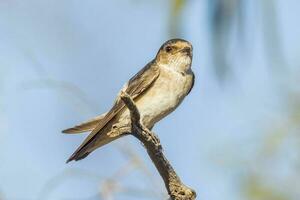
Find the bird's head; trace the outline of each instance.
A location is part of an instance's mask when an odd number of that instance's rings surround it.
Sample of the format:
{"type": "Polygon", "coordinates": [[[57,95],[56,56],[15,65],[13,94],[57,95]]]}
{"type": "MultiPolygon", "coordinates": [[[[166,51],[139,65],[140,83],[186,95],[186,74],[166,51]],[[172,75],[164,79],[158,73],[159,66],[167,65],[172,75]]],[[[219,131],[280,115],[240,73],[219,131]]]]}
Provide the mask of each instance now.
{"type": "Polygon", "coordinates": [[[159,50],[156,56],[156,61],[158,65],[168,67],[174,69],[172,70],[181,71],[185,71],[189,70],[192,62],[193,47],[192,46],[188,41],[181,39],[171,39],[164,43],[159,50]]]}

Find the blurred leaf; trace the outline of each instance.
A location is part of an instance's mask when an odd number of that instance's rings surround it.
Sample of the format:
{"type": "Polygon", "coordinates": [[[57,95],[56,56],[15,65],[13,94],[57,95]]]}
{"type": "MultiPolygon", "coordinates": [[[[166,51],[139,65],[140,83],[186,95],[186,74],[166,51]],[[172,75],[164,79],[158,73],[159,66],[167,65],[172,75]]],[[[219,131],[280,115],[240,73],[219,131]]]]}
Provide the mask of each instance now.
{"type": "Polygon", "coordinates": [[[178,16],[181,12],[181,11],[184,6],[186,2],[186,0],[173,0],[172,3],[172,8],[171,12],[173,16],[178,16]]]}
{"type": "MultiPolygon", "coordinates": [[[[250,3],[243,0],[207,0],[208,10],[208,21],[210,29],[210,35],[212,50],[211,54],[214,67],[217,76],[219,80],[224,80],[230,75],[232,75],[232,64],[228,58],[229,48],[233,41],[234,37],[231,37],[236,29],[237,31],[237,43],[239,44],[237,50],[233,53],[234,55],[238,54],[240,50],[246,50],[242,47],[246,46],[245,34],[253,32],[253,27],[246,26],[246,18],[245,16],[250,7],[245,4],[250,3]]],[[[254,16],[254,21],[263,21],[262,32],[264,37],[263,40],[265,46],[266,58],[269,64],[274,71],[282,68],[286,65],[284,53],[282,47],[281,37],[278,26],[276,7],[275,1],[258,1],[257,5],[261,10],[262,15],[254,16]]],[[[248,46],[252,45],[252,40],[250,40],[248,46]]]]}
{"type": "Polygon", "coordinates": [[[277,127],[273,130],[272,131],[270,135],[266,136],[265,142],[264,143],[264,147],[263,145],[262,150],[261,154],[263,158],[269,157],[275,154],[280,148],[280,147],[284,142],[287,137],[288,133],[288,127],[286,127],[283,125],[281,126],[274,126],[277,127]]]}
{"type": "Polygon", "coordinates": [[[267,185],[263,184],[263,182],[259,177],[253,176],[247,180],[244,188],[245,188],[245,191],[244,192],[247,199],[252,200],[289,200],[290,198],[285,195],[287,194],[283,194],[274,188],[271,187],[267,185]]]}
{"type": "Polygon", "coordinates": [[[279,31],[278,24],[277,16],[276,5],[275,6],[276,1],[268,0],[264,0],[262,1],[258,1],[261,3],[261,7],[263,26],[263,33],[265,45],[265,48],[267,59],[269,63],[270,67],[273,67],[273,69],[278,70],[282,69],[286,64],[285,61],[284,50],[283,52],[282,46],[281,35],[279,31]]]}
{"type": "Polygon", "coordinates": [[[186,0],[170,0],[171,5],[170,18],[170,28],[169,33],[171,37],[178,37],[179,34],[180,36],[180,19],[183,9],[184,8],[186,4],[186,0]]]}
{"type": "Polygon", "coordinates": [[[208,3],[208,22],[210,29],[210,38],[212,49],[211,55],[216,74],[219,80],[224,80],[230,73],[231,69],[231,65],[228,59],[228,53],[230,38],[230,34],[233,28],[233,23],[239,13],[242,13],[244,8],[241,4],[242,1],[236,0],[208,0],[207,5],[208,3]]]}

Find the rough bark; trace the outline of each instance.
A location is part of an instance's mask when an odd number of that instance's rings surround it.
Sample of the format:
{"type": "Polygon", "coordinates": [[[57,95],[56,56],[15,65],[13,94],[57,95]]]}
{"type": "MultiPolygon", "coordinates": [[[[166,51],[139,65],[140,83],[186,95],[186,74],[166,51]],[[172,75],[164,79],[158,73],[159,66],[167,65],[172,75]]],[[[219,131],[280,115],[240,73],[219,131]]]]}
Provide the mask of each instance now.
{"type": "Polygon", "coordinates": [[[183,184],[173,168],[163,153],[163,150],[159,138],[155,134],[155,133],[151,131],[140,122],[140,114],[138,109],[131,97],[127,94],[123,92],[121,95],[121,98],[126,105],[130,111],[131,117],[131,123],[132,129],[131,134],[135,137],[142,142],[147,151],[147,152],[159,173],[163,179],[167,190],[171,200],[192,200],[196,199],[196,194],[194,190],[190,188],[183,184]]]}

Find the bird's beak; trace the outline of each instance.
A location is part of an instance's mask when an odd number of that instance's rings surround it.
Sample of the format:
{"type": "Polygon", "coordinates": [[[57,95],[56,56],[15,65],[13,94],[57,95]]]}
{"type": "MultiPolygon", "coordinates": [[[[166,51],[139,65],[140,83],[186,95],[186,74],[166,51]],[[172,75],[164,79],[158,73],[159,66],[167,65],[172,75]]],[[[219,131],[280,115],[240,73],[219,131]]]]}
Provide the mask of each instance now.
{"type": "Polygon", "coordinates": [[[192,49],[189,47],[185,47],[180,51],[191,57],[192,55],[192,49]]]}

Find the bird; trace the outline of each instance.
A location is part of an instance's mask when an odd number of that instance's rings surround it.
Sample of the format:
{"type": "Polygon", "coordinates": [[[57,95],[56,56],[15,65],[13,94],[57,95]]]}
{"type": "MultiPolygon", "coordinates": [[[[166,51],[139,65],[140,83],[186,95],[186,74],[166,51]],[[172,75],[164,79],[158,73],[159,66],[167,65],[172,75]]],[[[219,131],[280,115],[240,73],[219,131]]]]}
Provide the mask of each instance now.
{"type": "Polygon", "coordinates": [[[151,61],[127,82],[118,94],[112,107],[109,111],[92,119],[68,129],[61,131],[67,134],[74,134],[91,131],[91,132],[73,154],[69,158],[66,162],[77,161],[85,158],[93,151],[125,135],[131,131],[131,123],[130,112],[121,99],[121,94],[126,93],[132,98],[140,113],[141,117],[141,123],[150,130],[152,129],[155,124],[172,112],[180,105],[183,100],[190,92],[194,86],[195,76],[191,68],[193,55],[193,47],[191,43],[183,39],[176,38],[166,41],[159,49],[154,59],[151,61]]]}

